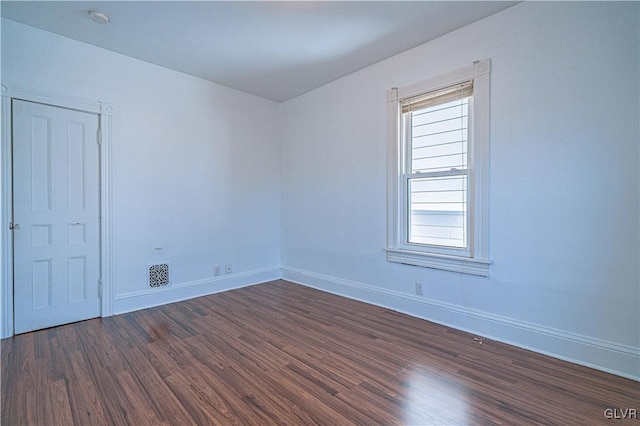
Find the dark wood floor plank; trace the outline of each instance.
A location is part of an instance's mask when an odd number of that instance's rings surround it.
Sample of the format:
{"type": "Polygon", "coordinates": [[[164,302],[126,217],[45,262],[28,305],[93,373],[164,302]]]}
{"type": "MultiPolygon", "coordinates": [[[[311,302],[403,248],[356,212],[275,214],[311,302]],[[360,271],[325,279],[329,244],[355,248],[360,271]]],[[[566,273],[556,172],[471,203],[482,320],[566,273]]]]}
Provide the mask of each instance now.
{"type": "Polygon", "coordinates": [[[91,320],[16,336],[1,342],[1,424],[13,425],[173,425],[372,424],[479,424],[612,424],[605,414],[616,415],[615,424],[638,424],[638,418],[620,418],[624,410],[640,410],[640,383],[489,340],[479,344],[472,335],[388,310],[280,280],[109,318],[91,320]]]}
{"type": "Polygon", "coordinates": [[[84,356],[80,351],[76,351],[68,355],[67,371],[66,378],[66,386],[73,418],[76,423],[87,424],[106,424],[106,418],[105,413],[92,379],[89,373],[84,356]]]}
{"type": "Polygon", "coordinates": [[[71,411],[68,394],[64,380],[58,380],[51,383],[48,391],[49,397],[48,405],[46,409],[50,420],[46,423],[54,425],[66,425],[73,424],[73,417],[71,411]]]}

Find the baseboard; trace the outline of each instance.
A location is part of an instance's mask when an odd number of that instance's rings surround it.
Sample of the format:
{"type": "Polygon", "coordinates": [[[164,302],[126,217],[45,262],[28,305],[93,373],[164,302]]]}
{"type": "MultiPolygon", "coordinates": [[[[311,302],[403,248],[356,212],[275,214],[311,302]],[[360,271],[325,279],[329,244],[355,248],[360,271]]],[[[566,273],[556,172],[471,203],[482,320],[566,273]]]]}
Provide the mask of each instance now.
{"type": "Polygon", "coordinates": [[[282,266],[282,278],[292,282],[379,306],[495,340],[567,361],[635,380],[640,382],[640,349],[591,337],[488,313],[462,306],[442,302],[427,298],[380,288],[367,284],[295,268],[282,266]]]}
{"type": "Polygon", "coordinates": [[[176,302],[193,298],[271,281],[281,278],[279,267],[271,267],[223,276],[171,285],[167,287],[152,288],[141,291],[117,295],[114,300],[114,314],[120,314],[176,302]]]}

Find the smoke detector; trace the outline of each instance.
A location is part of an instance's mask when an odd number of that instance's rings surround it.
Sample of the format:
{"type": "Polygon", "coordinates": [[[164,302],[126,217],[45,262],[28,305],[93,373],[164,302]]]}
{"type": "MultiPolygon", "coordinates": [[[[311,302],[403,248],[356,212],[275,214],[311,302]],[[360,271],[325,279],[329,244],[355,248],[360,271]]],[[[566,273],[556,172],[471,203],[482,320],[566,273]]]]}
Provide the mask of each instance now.
{"type": "Polygon", "coordinates": [[[104,25],[109,24],[110,20],[109,16],[104,12],[99,10],[95,10],[93,9],[88,11],[89,18],[98,23],[104,25]]]}

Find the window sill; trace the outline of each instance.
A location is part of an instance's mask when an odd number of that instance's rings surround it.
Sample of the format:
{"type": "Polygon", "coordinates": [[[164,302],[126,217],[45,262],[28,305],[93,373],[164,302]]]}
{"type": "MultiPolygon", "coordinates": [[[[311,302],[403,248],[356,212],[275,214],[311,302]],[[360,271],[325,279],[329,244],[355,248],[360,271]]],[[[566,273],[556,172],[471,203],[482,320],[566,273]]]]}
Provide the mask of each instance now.
{"type": "Polygon", "coordinates": [[[485,260],[454,256],[403,250],[392,248],[386,248],[387,260],[393,262],[455,272],[488,277],[489,273],[489,267],[492,262],[491,260],[485,260]]]}

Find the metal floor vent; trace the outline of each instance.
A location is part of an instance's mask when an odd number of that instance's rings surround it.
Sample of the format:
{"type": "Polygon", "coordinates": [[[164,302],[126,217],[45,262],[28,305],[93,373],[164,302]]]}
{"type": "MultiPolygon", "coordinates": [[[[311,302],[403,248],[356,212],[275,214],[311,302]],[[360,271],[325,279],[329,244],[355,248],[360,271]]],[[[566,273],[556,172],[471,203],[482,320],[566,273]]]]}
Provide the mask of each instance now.
{"type": "Polygon", "coordinates": [[[165,263],[161,264],[149,265],[148,273],[149,287],[157,287],[164,286],[169,284],[169,265],[165,263]]]}

